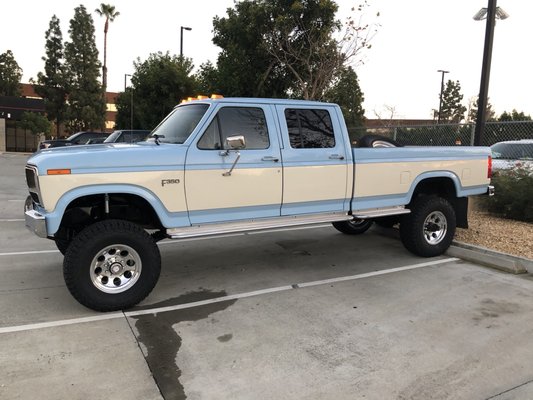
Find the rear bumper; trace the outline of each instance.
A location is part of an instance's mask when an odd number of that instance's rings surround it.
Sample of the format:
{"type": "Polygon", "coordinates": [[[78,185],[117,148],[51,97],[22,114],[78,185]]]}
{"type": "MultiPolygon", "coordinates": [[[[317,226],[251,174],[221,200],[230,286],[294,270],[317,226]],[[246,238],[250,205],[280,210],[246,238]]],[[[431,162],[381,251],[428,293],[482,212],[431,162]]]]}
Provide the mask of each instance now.
{"type": "Polygon", "coordinates": [[[29,196],[25,204],[25,224],[28,229],[39,237],[46,238],[48,237],[46,225],[46,218],[41,214],[33,208],[33,202],[29,196]]]}

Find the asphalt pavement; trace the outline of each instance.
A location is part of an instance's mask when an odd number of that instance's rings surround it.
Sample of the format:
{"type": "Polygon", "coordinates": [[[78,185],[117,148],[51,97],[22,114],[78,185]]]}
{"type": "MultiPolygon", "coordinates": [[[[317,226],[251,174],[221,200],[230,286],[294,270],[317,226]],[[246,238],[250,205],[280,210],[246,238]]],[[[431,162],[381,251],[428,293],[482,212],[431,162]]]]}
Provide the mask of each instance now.
{"type": "Polygon", "coordinates": [[[81,306],[69,295],[62,278],[62,257],[52,241],[38,238],[25,229],[22,210],[26,193],[23,169],[27,155],[0,153],[0,399],[450,399],[533,399],[533,275],[510,275],[450,256],[423,259],[409,254],[397,239],[382,235],[377,228],[357,237],[342,235],[330,226],[203,239],[159,242],[163,261],[160,281],[149,297],[136,308],[114,313],[96,313],[81,306]]]}

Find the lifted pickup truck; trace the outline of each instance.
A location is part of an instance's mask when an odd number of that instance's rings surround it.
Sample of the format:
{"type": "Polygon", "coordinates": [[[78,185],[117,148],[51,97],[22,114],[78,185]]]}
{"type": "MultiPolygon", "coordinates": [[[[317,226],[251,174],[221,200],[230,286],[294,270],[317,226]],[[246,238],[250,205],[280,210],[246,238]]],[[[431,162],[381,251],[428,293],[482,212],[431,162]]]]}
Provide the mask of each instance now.
{"type": "Polygon", "coordinates": [[[147,141],[134,144],[102,144],[43,150],[29,159],[25,172],[30,195],[25,207],[26,226],[40,237],[53,239],[64,256],[64,278],[69,291],[80,303],[95,310],[108,311],[131,307],[145,298],[154,287],[160,274],[161,262],[157,241],[166,238],[178,239],[328,222],[345,234],[363,233],[373,221],[385,225],[400,223],[400,238],[409,251],[424,257],[439,256],[450,246],[456,226],[467,227],[467,196],[489,193],[491,169],[490,149],[485,147],[395,147],[391,141],[370,136],[362,139],[356,148],[352,148],[340,108],[334,104],[293,100],[227,98],[191,101],[177,106],[156,128],[147,141]]]}

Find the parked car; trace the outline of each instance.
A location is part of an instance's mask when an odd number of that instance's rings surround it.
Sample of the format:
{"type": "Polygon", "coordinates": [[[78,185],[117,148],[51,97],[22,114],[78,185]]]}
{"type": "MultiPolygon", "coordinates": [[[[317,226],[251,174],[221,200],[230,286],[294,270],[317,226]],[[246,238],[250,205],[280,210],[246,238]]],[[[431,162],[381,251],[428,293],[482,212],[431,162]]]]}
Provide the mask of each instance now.
{"type": "Polygon", "coordinates": [[[499,142],[491,146],[492,157],[493,161],[492,167],[494,171],[510,170],[520,166],[533,169],[533,140],[529,139],[521,140],[499,142]]]}
{"type": "Polygon", "coordinates": [[[106,137],[96,137],[98,138],[93,138],[88,140],[85,144],[89,145],[92,144],[103,144],[106,139],[106,137]]]}
{"type": "Polygon", "coordinates": [[[151,130],[116,130],[104,140],[104,143],[135,143],[144,140],[150,134],[151,130]]]}
{"type": "Polygon", "coordinates": [[[39,150],[44,149],[56,147],[61,147],[75,145],[88,144],[88,141],[92,139],[101,138],[105,139],[110,133],[102,132],[83,131],[74,134],[69,137],[65,139],[46,140],[40,143],[39,150]]]}

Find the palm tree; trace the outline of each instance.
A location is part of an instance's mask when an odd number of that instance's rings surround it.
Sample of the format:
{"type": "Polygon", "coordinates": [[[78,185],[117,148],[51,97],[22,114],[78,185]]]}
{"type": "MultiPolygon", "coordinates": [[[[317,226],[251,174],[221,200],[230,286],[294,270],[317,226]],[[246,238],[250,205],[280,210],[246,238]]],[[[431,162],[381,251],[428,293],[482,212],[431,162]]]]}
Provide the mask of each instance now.
{"type": "Polygon", "coordinates": [[[102,82],[104,95],[107,87],[107,66],[106,62],[107,56],[107,35],[109,24],[109,22],[113,22],[116,17],[120,14],[118,11],[115,11],[115,7],[111,5],[107,4],[101,3],[100,8],[95,10],[98,15],[106,18],[104,28],[104,60],[102,69],[103,71],[102,82]]]}

